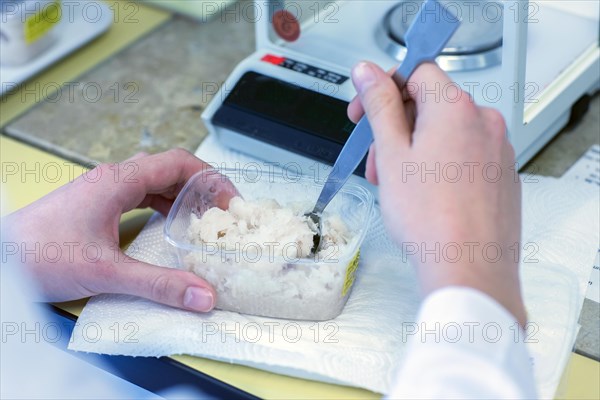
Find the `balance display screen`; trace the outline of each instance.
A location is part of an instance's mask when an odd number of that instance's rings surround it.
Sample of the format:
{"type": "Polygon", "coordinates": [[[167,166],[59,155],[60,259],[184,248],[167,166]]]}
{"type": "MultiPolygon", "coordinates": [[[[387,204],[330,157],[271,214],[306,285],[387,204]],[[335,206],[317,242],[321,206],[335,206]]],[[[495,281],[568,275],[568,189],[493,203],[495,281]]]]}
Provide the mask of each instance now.
{"type": "Polygon", "coordinates": [[[242,77],[226,99],[225,103],[263,116],[273,121],[329,139],[343,145],[355,126],[347,117],[347,102],[273,78],[253,72],[248,72],[242,77]]]}
{"type": "MultiPolygon", "coordinates": [[[[334,163],[355,126],[347,117],[348,102],[264,75],[254,72],[247,72],[239,80],[229,93],[211,120],[214,125],[231,130],[286,150],[299,154],[330,165],[334,163]]],[[[354,173],[360,176],[364,176],[365,159],[354,173]]]]}

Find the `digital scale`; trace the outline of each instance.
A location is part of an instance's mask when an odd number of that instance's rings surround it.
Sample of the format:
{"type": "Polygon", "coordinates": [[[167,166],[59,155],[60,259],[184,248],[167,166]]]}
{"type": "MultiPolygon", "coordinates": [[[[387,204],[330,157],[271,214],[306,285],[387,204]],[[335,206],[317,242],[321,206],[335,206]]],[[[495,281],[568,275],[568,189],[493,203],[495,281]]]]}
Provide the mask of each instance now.
{"type": "MultiPolygon", "coordinates": [[[[403,35],[422,4],[422,0],[278,1],[249,2],[255,19],[257,50],[236,67],[207,107],[202,117],[207,127],[224,145],[255,157],[282,165],[294,162],[305,168],[332,165],[354,126],[346,115],[347,105],[356,93],[349,76],[352,67],[361,60],[370,60],[386,70],[398,64],[404,57],[403,35]]],[[[581,98],[599,89],[600,66],[598,2],[584,1],[444,1],[444,5],[462,19],[461,26],[436,61],[479,105],[497,108],[504,115],[519,167],[523,166],[569,121],[572,108],[581,98]]],[[[353,177],[364,183],[364,160],[353,177]]],[[[451,96],[455,91],[438,88],[436,96],[451,96]]],[[[446,132],[450,141],[453,132],[446,132]]]]}

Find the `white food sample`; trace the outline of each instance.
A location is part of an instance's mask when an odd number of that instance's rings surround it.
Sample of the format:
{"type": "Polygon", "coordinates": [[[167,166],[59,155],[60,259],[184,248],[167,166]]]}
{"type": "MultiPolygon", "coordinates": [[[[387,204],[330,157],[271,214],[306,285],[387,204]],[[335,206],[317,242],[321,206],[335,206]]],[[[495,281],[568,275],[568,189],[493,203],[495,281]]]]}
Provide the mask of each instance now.
{"type": "Polygon", "coordinates": [[[200,218],[192,216],[191,232],[198,234],[192,234],[192,243],[218,243],[220,248],[224,248],[228,250],[255,249],[257,244],[261,249],[273,251],[276,256],[284,256],[284,247],[287,251],[286,258],[305,258],[311,254],[314,233],[307,224],[307,218],[299,215],[289,208],[282,208],[275,200],[263,200],[252,203],[244,201],[241,197],[235,197],[230,202],[227,212],[216,207],[207,210],[200,218]]]}
{"type": "Polygon", "coordinates": [[[217,307],[221,309],[266,316],[296,319],[325,320],[337,316],[345,304],[348,294],[344,287],[347,269],[355,254],[350,253],[358,240],[339,216],[324,214],[323,219],[323,245],[318,254],[312,254],[314,232],[304,214],[308,208],[306,204],[289,204],[284,208],[274,200],[268,199],[251,202],[235,196],[230,202],[229,209],[225,211],[215,207],[208,210],[200,217],[192,214],[188,234],[191,243],[205,250],[189,252],[183,259],[185,266],[211,283],[218,292],[217,307]]]}

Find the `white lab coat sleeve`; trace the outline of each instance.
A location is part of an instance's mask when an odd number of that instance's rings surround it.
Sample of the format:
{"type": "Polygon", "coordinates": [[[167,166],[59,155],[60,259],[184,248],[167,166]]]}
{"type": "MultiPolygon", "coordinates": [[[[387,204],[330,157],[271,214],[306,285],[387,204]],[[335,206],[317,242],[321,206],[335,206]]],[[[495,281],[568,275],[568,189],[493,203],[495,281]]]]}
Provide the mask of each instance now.
{"type": "Polygon", "coordinates": [[[416,322],[404,322],[402,328],[402,340],[407,343],[407,353],[388,398],[392,399],[406,398],[481,399],[535,399],[536,393],[531,360],[524,342],[524,332],[511,314],[492,298],[477,290],[463,287],[449,287],[434,292],[424,300],[416,322]]]}

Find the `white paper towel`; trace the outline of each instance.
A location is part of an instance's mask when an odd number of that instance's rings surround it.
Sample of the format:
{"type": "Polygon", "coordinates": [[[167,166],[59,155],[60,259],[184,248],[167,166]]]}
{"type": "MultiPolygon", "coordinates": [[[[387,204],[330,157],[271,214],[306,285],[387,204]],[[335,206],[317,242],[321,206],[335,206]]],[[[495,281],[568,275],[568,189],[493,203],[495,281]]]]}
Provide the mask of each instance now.
{"type": "MultiPolygon", "coordinates": [[[[317,323],[263,318],[222,311],[200,314],[174,309],[132,296],[106,295],[97,296],[88,303],[78,321],[69,348],[80,351],[141,356],[160,356],[176,354],[188,354],[247,365],[283,374],[365,388],[380,393],[387,393],[404,353],[402,323],[414,321],[419,302],[415,275],[384,231],[381,217],[377,211],[361,251],[361,262],[352,294],[342,314],[335,320],[317,323]]],[[[529,344],[540,394],[546,398],[552,398],[576,337],[577,321],[589,272],[599,238],[599,197],[597,192],[581,185],[562,182],[552,178],[525,177],[523,185],[523,209],[524,217],[522,278],[527,309],[533,325],[529,344]]],[[[128,250],[137,259],[165,266],[175,266],[176,258],[162,236],[163,217],[155,215],[128,250]]],[[[255,160],[221,147],[210,135],[196,153],[203,159],[227,166],[255,160]]]]}

